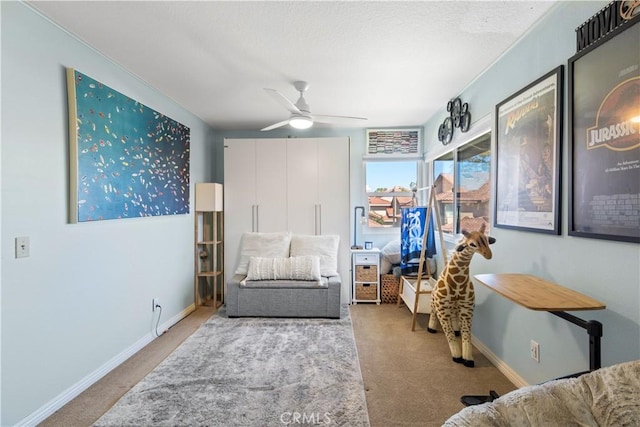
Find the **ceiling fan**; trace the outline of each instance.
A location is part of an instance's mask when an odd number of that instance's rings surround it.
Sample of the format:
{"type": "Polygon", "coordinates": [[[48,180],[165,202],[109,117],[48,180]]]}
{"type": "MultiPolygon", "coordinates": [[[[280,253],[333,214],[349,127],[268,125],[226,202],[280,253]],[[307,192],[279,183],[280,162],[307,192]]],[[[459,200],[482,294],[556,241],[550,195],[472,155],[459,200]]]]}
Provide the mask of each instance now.
{"type": "Polygon", "coordinates": [[[261,131],[268,131],[288,124],[297,129],[306,129],[312,126],[314,122],[321,123],[336,123],[355,120],[367,120],[366,118],[345,116],[319,115],[312,115],[309,106],[304,98],[304,93],[309,87],[308,83],[303,81],[297,81],[293,83],[295,89],[301,94],[295,104],[288,99],[277,90],[265,88],[265,91],[275,99],[279,103],[292,113],[289,118],[261,129],[261,131]]]}

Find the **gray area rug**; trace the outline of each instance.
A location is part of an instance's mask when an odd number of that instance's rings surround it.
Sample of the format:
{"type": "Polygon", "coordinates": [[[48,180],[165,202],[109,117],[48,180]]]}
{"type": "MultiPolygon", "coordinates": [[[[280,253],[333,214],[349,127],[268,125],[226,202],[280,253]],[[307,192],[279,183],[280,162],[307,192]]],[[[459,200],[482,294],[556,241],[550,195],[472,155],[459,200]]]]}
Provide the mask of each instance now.
{"type": "Polygon", "coordinates": [[[348,306],[343,306],[340,319],[228,318],[223,309],[206,322],[165,360],[128,392],[104,415],[96,422],[96,426],[272,426],[295,425],[369,426],[364,389],[348,306]]]}

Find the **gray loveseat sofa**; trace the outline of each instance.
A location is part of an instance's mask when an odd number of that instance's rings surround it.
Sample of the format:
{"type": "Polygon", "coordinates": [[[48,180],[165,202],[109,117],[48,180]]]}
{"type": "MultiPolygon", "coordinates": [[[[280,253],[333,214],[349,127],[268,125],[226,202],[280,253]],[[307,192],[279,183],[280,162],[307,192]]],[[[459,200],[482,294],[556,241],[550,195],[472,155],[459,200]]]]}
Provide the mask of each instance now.
{"type": "Polygon", "coordinates": [[[340,309],[341,280],[339,276],[322,277],[322,286],[314,282],[304,281],[276,280],[260,281],[245,281],[246,275],[236,274],[227,282],[226,307],[228,316],[233,317],[251,316],[258,317],[317,317],[340,318],[340,309]]]}
{"type": "Polygon", "coordinates": [[[337,259],[339,236],[330,235],[322,236],[298,235],[285,232],[281,233],[247,233],[242,236],[238,266],[235,272],[227,281],[227,289],[225,299],[226,309],[228,317],[317,317],[340,318],[341,279],[337,272],[337,259]]]}

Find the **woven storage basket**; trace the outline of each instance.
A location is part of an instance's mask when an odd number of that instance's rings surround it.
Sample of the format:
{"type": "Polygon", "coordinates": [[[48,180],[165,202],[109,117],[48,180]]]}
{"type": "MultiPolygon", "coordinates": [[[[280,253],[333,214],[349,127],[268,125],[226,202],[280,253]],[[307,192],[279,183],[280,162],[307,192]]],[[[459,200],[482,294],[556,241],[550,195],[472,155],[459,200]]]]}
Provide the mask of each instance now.
{"type": "Polygon", "coordinates": [[[375,283],[366,283],[364,284],[356,284],[356,300],[377,300],[377,287],[375,283]]]}
{"type": "Polygon", "coordinates": [[[364,265],[362,266],[356,266],[356,281],[367,282],[378,282],[377,276],[378,274],[376,265],[364,265]]]}
{"type": "Polygon", "coordinates": [[[382,275],[381,286],[381,303],[396,303],[397,301],[399,291],[400,277],[396,278],[393,274],[386,274],[382,275]]]}

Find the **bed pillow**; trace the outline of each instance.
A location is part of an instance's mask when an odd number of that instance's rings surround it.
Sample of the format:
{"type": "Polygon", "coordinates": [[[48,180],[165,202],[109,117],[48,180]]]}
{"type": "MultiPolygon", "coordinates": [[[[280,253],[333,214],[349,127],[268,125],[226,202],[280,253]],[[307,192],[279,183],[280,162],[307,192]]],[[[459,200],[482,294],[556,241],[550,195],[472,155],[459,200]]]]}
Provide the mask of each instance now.
{"type": "Polygon", "coordinates": [[[310,281],[320,281],[321,277],[320,272],[320,258],[317,256],[298,256],[300,257],[278,258],[251,257],[250,260],[246,280],[251,280],[255,281],[262,280],[287,280],[310,281]]]}
{"type": "Polygon", "coordinates": [[[291,243],[290,256],[318,256],[320,260],[320,272],[322,276],[338,276],[338,257],[339,235],[300,235],[294,234],[291,239],[291,243]]]}
{"type": "Polygon", "coordinates": [[[381,254],[381,274],[388,274],[392,269],[393,265],[397,265],[401,263],[401,243],[400,239],[394,239],[386,244],[382,249],[381,254]]]}
{"type": "Polygon", "coordinates": [[[289,257],[289,253],[291,238],[291,233],[287,232],[266,233],[260,232],[245,232],[242,236],[240,251],[240,256],[237,268],[235,274],[247,275],[249,262],[251,257],[281,258],[285,258],[289,257]]]}

